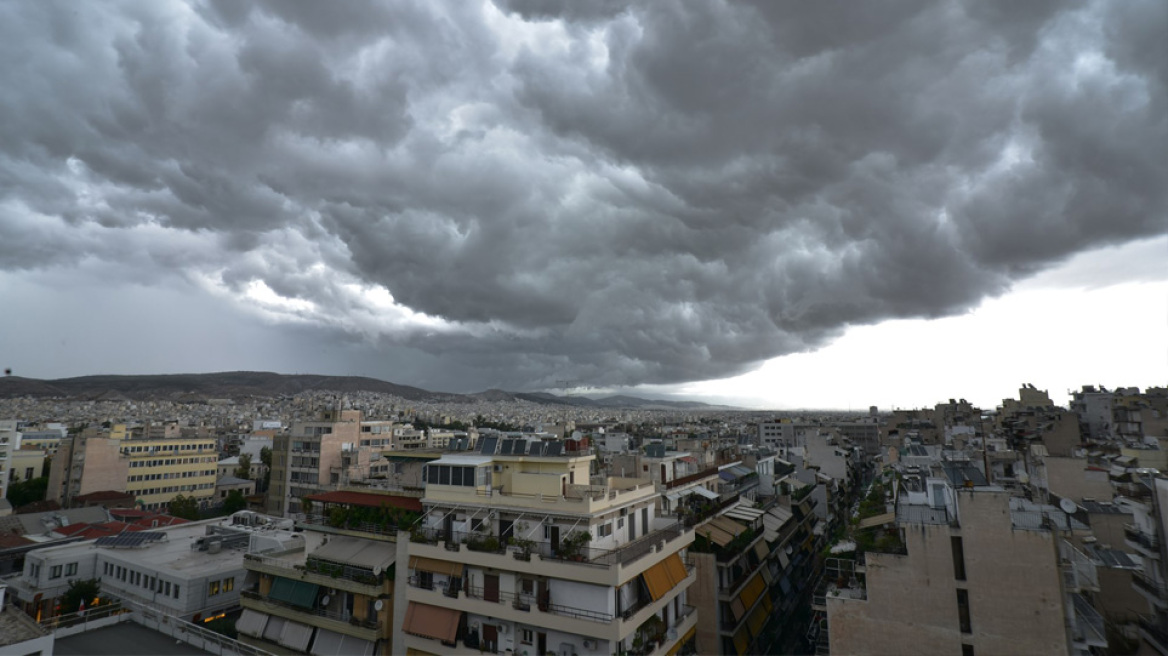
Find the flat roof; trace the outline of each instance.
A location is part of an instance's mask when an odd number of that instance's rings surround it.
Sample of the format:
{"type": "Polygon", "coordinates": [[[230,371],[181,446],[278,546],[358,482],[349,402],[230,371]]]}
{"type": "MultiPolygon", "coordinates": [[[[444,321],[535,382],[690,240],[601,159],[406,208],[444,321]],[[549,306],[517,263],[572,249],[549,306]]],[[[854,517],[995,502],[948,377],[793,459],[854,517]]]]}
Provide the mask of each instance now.
{"type": "Polygon", "coordinates": [[[125,621],[114,625],[61,638],[55,640],[53,651],[57,656],[157,656],[161,654],[185,656],[199,656],[212,653],[197,648],[189,644],[130,621],[125,621]]]}

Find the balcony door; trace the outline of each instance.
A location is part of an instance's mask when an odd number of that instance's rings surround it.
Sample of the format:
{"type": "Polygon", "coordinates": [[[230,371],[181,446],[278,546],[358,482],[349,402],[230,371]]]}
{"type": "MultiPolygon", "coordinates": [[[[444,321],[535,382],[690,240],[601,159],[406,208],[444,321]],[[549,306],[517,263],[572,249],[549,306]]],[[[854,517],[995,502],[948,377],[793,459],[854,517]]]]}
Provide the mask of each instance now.
{"type": "Polygon", "coordinates": [[[484,576],[484,600],[497,603],[499,600],[499,593],[500,583],[499,576],[488,574],[484,576]]]}
{"type": "Polygon", "coordinates": [[[483,629],[483,639],[485,651],[489,653],[497,653],[498,633],[497,626],[494,624],[484,624],[483,629]]]}

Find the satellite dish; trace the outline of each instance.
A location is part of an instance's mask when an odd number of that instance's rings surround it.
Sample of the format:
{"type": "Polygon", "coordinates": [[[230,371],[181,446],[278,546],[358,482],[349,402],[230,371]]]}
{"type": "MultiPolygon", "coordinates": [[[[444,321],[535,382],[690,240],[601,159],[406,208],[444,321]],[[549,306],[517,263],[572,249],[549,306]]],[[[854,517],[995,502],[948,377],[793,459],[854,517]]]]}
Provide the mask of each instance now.
{"type": "Polygon", "coordinates": [[[382,572],[383,571],[381,566],[379,565],[375,565],[372,569],[374,575],[376,576],[380,576],[382,572]]]}
{"type": "Polygon", "coordinates": [[[381,600],[377,600],[374,605],[375,610],[377,611],[381,611],[384,607],[384,602],[381,600]]]}
{"type": "Polygon", "coordinates": [[[1069,514],[1073,514],[1078,511],[1078,507],[1076,503],[1070,499],[1062,499],[1059,503],[1060,507],[1065,513],[1069,514]]]}
{"type": "Polygon", "coordinates": [[[330,596],[326,594],[321,599],[321,603],[322,607],[326,607],[329,605],[330,601],[330,596]]]}
{"type": "Polygon", "coordinates": [[[1019,483],[1024,485],[1029,483],[1030,478],[1028,474],[1024,472],[1017,474],[1017,479],[1019,483]]]}

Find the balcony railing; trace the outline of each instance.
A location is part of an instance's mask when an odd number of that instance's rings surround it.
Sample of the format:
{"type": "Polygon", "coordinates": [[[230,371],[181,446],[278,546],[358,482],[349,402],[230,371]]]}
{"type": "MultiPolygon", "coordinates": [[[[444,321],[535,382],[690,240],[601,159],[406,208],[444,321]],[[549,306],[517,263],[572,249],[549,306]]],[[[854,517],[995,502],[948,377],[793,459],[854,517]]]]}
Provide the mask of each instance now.
{"type": "Polygon", "coordinates": [[[256,554],[245,554],[244,559],[261,563],[266,566],[287,570],[292,574],[298,576],[303,573],[315,574],[332,578],[344,579],[365,585],[376,586],[384,582],[384,575],[374,575],[371,570],[309,557],[305,564],[298,563],[273,557],[256,554]]]}
{"type": "Polygon", "coordinates": [[[467,586],[466,595],[471,598],[503,604],[509,604],[519,610],[530,610],[530,605],[534,602],[540,611],[570,617],[602,623],[608,623],[615,619],[613,615],[596,611],[558,604],[554,604],[545,600],[537,600],[537,595],[531,594],[520,594],[502,591],[494,591],[494,599],[487,599],[487,592],[484,588],[475,586],[467,586]]]}
{"type": "Polygon", "coordinates": [[[338,613],[319,608],[306,608],[269,597],[265,597],[253,591],[246,590],[241,592],[242,597],[257,600],[269,604],[289,609],[299,613],[312,615],[339,622],[349,623],[362,628],[380,631],[382,627],[382,622],[378,621],[360,620],[347,613],[338,613]]]}
{"type": "Polygon", "coordinates": [[[719,471],[718,467],[713,467],[702,471],[666,482],[664,486],[667,490],[709,477],[717,475],[719,471]]]}
{"type": "MultiPolygon", "coordinates": [[[[561,542],[558,546],[546,541],[524,540],[522,548],[510,548],[517,560],[529,559],[533,553],[545,560],[556,560],[594,566],[609,567],[617,564],[626,565],[653,551],[655,546],[663,542],[670,542],[683,534],[687,529],[679,522],[663,528],[655,530],[631,542],[614,549],[608,549],[586,546],[571,548],[561,542]]],[[[449,551],[458,551],[465,547],[469,550],[492,553],[504,553],[510,549],[505,540],[481,532],[446,531],[440,528],[415,527],[411,532],[411,541],[420,543],[435,544],[442,542],[449,551]]]]}
{"type": "Polygon", "coordinates": [[[1155,535],[1142,531],[1137,524],[1128,523],[1124,525],[1124,532],[1125,538],[1140,545],[1149,550],[1155,552],[1158,548],[1158,541],[1155,535]]]}
{"type": "Polygon", "coordinates": [[[1136,571],[1132,571],[1132,580],[1134,585],[1163,601],[1168,602],[1168,587],[1163,582],[1159,582],[1142,572],[1136,571]]]}

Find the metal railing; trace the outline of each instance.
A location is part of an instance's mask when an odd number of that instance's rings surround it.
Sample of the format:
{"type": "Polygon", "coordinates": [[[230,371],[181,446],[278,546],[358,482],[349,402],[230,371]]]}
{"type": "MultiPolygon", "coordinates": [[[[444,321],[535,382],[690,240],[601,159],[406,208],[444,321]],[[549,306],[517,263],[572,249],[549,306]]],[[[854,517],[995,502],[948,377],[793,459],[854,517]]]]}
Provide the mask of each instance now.
{"type": "Polygon", "coordinates": [[[1142,531],[1138,524],[1129,523],[1124,525],[1124,532],[1125,538],[1140,545],[1149,550],[1154,551],[1158,550],[1158,541],[1155,535],[1142,531]]]}
{"type": "MultiPolygon", "coordinates": [[[[638,539],[614,549],[583,546],[576,548],[567,547],[562,541],[558,546],[546,541],[524,540],[524,546],[511,549],[517,559],[524,559],[533,554],[547,560],[554,560],[592,566],[609,567],[617,564],[626,565],[653,551],[656,545],[672,541],[684,533],[686,529],[682,523],[674,523],[664,528],[654,530],[638,539]]],[[[470,551],[504,554],[510,549],[505,540],[482,532],[446,531],[441,528],[414,527],[411,532],[411,542],[431,544],[444,543],[446,549],[457,552],[465,546],[470,551]]]]}
{"type": "Polygon", "coordinates": [[[529,610],[533,601],[540,611],[570,617],[602,623],[609,623],[614,619],[613,615],[575,607],[552,603],[548,600],[538,600],[537,595],[508,592],[499,590],[494,592],[493,598],[488,599],[486,589],[476,586],[466,586],[466,593],[468,597],[485,601],[503,604],[509,604],[520,610],[529,610]]]}
{"type": "Polygon", "coordinates": [[[1134,585],[1155,596],[1162,601],[1168,602],[1168,585],[1162,582],[1157,581],[1143,572],[1137,571],[1132,571],[1132,580],[1134,585]]]}

